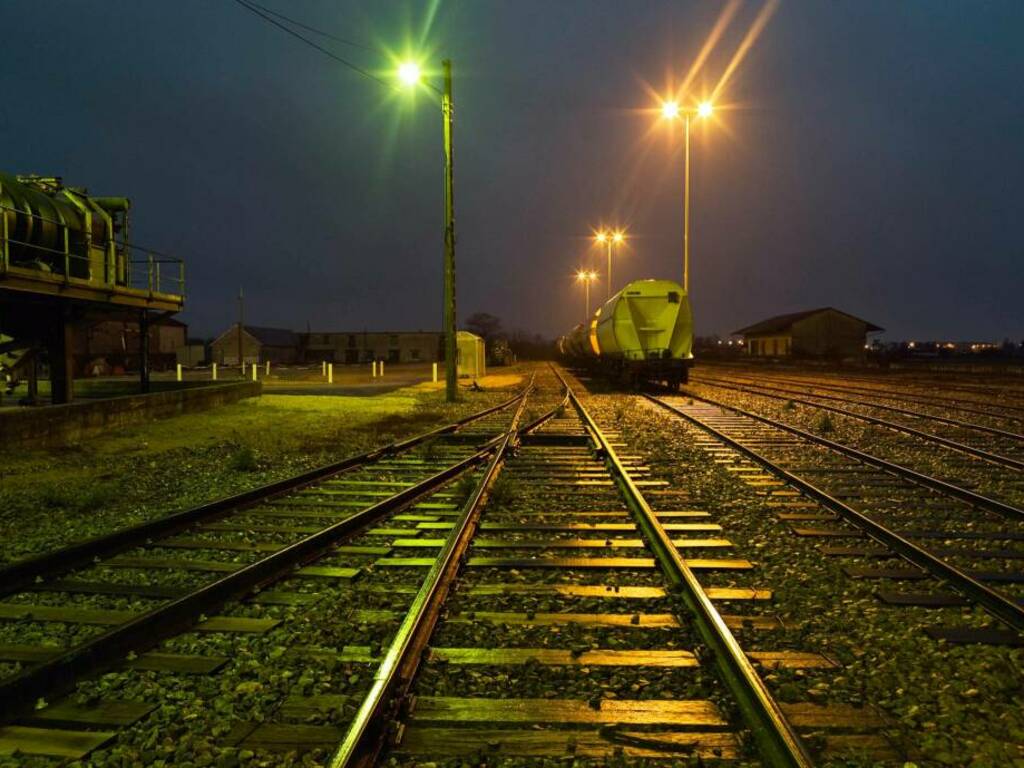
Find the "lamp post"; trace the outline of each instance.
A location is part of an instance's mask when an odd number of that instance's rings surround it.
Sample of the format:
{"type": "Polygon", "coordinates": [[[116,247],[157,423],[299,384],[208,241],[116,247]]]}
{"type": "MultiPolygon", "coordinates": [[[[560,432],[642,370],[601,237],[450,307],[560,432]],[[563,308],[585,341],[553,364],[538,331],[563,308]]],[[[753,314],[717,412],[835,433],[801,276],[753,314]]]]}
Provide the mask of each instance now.
{"type": "Polygon", "coordinates": [[[677,119],[681,114],[684,118],[685,147],[684,152],[684,235],[683,284],[684,292],[688,297],[689,291],[690,235],[689,219],[690,201],[690,127],[691,117],[704,118],[709,117],[714,109],[709,101],[702,102],[696,110],[682,110],[676,101],[665,101],[662,106],[662,115],[668,119],[677,119]]]}
{"type": "MultiPolygon", "coordinates": [[[[453,177],[453,110],[451,61],[447,59],[442,61],[443,77],[443,91],[427,84],[429,88],[440,96],[443,127],[445,167],[444,172],[444,282],[443,305],[443,329],[445,344],[446,400],[454,403],[457,399],[457,356],[455,274],[455,239],[453,177]]],[[[422,72],[415,62],[406,62],[399,65],[398,74],[401,81],[411,87],[421,82],[422,72]]]]}
{"type": "Polygon", "coordinates": [[[597,279],[598,274],[594,271],[579,270],[576,274],[577,281],[584,283],[585,293],[585,305],[584,326],[585,328],[590,316],[590,283],[597,279]]]}
{"type": "Polygon", "coordinates": [[[607,248],[607,298],[611,298],[612,280],[612,255],[613,245],[621,244],[625,238],[624,233],[619,229],[614,231],[601,231],[595,234],[595,241],[600,244],[605,244],[607,248]]]}

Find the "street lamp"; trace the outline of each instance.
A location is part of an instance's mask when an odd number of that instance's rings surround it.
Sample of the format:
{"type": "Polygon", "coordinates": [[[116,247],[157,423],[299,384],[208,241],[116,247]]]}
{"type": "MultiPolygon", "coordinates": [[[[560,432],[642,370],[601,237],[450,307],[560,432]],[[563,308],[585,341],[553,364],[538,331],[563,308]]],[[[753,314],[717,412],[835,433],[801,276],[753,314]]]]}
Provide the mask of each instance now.
{"type": "Polygon", "coordinates": [[[578,270],[576,274],[577,281],[583,283],[585,288],[585,304],[584,327],[586,327],[590,317],[590,284],[597,279],[598,275],[595,271],[578,270]]]}
{"type": "MultiPolygon", "coordinates": [[[[453,148],[452,131],[453,113],[451,61],[447,59],[442,62],[444,86],[442,91],[428,83],[424,84],[441,97],[441,106],[443,125],[445,163],[444,182],[444,273],[443,330],[445,337],[446,401],[454,403],[457,399],[457,360],[455,277],[455,241],[453,183],[453,148]]],[[[418,64],[410,60],[399,65],[397,74],[400,81],[408,87],[413,87],[421,83],[422,72],[418,64]]]]}
{"type": "Polygon", "coordinates": [[[611,297],[612,277],[612,253],[613,245],[619,245],[624,242],[625,238],[624,232],[620,230],[612,231],[600,231],[595,234],[595,241],[599,244],[605,244],[607,248],[607,297],[611,297]]]}
{"type": "Polygon", "coordinates": [[[713,105],[708,101],[704,101],[699,104],[696,110],[683,110],[676,101],[665,101],[662,105],[662,116],[667,119],[676,119],[682,114],[684,118],[685,147],[684,194],[684,245],[683,286],[685,295],[689,296],[689,273],[690,251],[689,221],[690,175],[690,125],[691,117],[704,118],[710,117],[713,111],[713,105]]]}

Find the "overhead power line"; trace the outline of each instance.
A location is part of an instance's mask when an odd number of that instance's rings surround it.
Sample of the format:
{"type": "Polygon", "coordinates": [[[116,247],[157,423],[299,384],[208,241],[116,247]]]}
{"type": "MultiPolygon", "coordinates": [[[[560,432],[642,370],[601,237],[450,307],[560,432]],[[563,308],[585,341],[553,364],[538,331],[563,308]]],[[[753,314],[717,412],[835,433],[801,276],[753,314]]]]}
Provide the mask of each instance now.
{"type": "Polygon", "coordinates": [[[297,27],[322,36],[339,43],[372,52],[381,52],[380,49],[354,41],[339,37],[327,31],[311,26],[287,16],[272,9],[257,3],[252,0],[245,0],[248,5],[259,10],[285,21],[297,27]]]}
{"type": "MultiPolygon", "coordinates": [[[[381,85],[389,88],[394,87],[389,83],[376,76],[367,70],[352,62],[339,56],[330,50],[313,41],[280,22],[269,14],[280,15],[273,12],[266,12],[260,7],[253,4],[247,0],[234,0],[237,4],[288,34],[296,38],[332,59],[365,77],[376,82],[381,85]]],[[[323,34],[317,30],[310,30],[323,34]]]]}

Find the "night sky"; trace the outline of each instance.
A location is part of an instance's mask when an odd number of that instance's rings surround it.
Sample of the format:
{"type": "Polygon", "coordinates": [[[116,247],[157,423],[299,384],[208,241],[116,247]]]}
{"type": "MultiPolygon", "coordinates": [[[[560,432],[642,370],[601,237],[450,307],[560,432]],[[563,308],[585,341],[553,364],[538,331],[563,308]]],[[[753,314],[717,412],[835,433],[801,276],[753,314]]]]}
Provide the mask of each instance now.
{"type": "MultiPolygon", "coordinates": [[[[235,319],[237,287],[245,285],[248,322],[301,329],[438,329],[441,317],[442,201],[441,112],[425,93],[398,92],[358,75],[226,0],[7,0],[0,5],[3,45],[0,111],[0,170],[58,175],[95,193],[132,197],[134,241],[188,259],[187,320],[194,335],[214,335],[235,319]]],[[[779,6],[720,92],[715,119],[695,129],[693,146],[692,287],[697,334],[724,333],[772,314],[831,304],[887,328],[886,338],[1024,339],[1024,2],[788,0],[779,6]]],[[[614,266],[613,286],[640,277],[681,277],[682,144],[680,128],[658,119],[656,96],[682,84],[727,4],[714,2],[591,0],[463,0],[440,3],[318,0],[260,0],[261,4],[366,47],[315,40],[387,79],[395,56],[422,49],[425,67],[454,59],[459,316],[489,310],[507,326],[554,336],[580,320],[583,298],[572,271],[599,254],[587,237],[601,223],[627,226],[631,239],[614,266]]],[[[742,4],[690,85],[690,100],[711,93],[765,5],[742,4]]]]}

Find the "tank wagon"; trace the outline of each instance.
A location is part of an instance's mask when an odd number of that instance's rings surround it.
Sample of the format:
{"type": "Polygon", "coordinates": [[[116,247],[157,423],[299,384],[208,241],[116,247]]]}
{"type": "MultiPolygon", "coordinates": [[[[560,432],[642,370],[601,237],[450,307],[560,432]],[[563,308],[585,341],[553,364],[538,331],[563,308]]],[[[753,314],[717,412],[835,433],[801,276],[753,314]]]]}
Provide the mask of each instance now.
{"type": "Polygon", "coordinates": [[[643,381],[664,383],[675,389],[688,380],[688,368],[692,365],[692,314],[688,298],[679,284],[669,280],[648,279],[629,283],[597,310],[585,325],[579,325],[557,342],[560,353],[572,362],[594,369],[611,378],[631,386],[643,381]]]}

